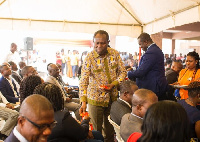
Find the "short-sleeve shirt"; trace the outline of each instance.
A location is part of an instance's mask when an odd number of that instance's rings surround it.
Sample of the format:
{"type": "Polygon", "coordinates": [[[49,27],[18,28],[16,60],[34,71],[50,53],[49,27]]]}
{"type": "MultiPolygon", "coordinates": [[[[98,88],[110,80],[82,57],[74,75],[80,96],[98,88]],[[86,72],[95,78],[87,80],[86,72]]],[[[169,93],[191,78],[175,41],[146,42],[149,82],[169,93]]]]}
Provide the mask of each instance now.
{"type": "Polygon", "coordinates": [[[197,136],[195,132],[195,123],[200,120],[200,112],[197,108],[186,103],[185,100],[179,100],[178,103],[182,105],[186,111],[189,119],[190,121],[191,133],[191,137],[193,138],[197,138],[197,136]]]}

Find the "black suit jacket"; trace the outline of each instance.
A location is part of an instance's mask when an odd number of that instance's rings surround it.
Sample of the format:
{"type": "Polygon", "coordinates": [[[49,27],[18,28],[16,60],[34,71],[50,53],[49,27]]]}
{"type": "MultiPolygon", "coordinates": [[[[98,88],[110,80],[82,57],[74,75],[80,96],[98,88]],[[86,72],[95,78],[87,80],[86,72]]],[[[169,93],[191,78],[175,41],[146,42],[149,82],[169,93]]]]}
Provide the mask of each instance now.
{"type": "Polygon", "coordinates": [[[111,106],[110,115],[111,119],[118,125],[120,126],[122,117],[126,114],[129,113],[131,113],[131,109],[132,110],[126,103],[122,101],[118,98],[117,101],[113,102],[111,106]]]}
{"type": "Polygon", "coordinates": [[[15,72],[12,71],[12,77],[18,82],[19,86],[22,80],[21,76],[15,72]]]}
{"type": "Polygon", "coordinates": [[[48,138],[48,142],[78,142],[81,140],[82,140],[86,139],[89,131],[89,121],[87,120],[83,120],[80,125],[71,115],[68,110],[63,110],[65,111],[56,111],[54,115],[55,120],[57,121],[57,125],[56,126],[52,131],[51,135],[48,138]]]}
{"type": "MultiPolygon", "coordinates": [[[[12,89],[7,79],[6,79],[2,76],[0,79],[0,90],[3,95],[7,100],[7,101],[11,103],[15,103],[19,101],[19,98],[16,98],[12,89]]],[[[12,83],[14,87],[14,89],[17,93],[18,96],[18,94],[17,89],[15,84],[13,80],[12,79],[12,83]]]]}
{"type": "Polygon", "coordinates": [[[3,141],[5,142],[20,142],[13,133],[13,130],[8,137],[3,141]]]}

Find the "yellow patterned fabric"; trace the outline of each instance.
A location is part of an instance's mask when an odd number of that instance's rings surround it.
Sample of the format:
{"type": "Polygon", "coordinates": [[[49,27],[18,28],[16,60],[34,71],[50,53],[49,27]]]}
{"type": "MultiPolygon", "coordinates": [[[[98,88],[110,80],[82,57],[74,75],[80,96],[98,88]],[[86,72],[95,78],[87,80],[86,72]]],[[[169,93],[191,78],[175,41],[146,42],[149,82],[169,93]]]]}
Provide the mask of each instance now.
{"type": "Polygon", "coordinates": [[[99,106],[107,107],[111,97],[113,102],[117,99],[118,91],[117,92],[117,87],[115,87],[109,92],[104,91],[98,87],[101,85],[112,84],[116,86],[122,81],[124,80],[127,74],[124,65],[118,52],[112,48],[108,48],[108,53],[103,57],[99,56],[95,50],[94,50],[87,55],[83,64],[81,73],[81,77],[79,87],[79,91],[80,101],[82,102],[84,101],[92,105],[99,106]]]}

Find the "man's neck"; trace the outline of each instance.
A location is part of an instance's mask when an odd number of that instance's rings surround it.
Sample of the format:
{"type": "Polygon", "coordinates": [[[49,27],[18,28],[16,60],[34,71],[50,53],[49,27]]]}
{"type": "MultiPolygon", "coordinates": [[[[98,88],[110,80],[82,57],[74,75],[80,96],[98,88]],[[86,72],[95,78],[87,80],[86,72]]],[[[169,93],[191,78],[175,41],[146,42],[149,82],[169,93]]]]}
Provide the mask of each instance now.
{"type": "Polygon", "coordinates": [[[10,79],[10,75],[8,76],[2,76],[5,78],[10,79]]]}

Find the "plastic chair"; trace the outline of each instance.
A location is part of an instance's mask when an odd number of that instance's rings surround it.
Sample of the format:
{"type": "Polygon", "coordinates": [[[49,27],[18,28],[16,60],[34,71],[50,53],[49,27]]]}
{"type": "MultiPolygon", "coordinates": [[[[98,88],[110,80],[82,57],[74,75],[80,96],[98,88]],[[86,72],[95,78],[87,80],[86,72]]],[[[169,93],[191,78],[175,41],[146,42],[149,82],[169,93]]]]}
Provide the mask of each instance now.
{"type": "Polygon", "coordinates": [[[120,126],[115,123],[115,122],[111,120],[110,115],[108,117],[109,122],[113,125],[116,135],[116,138],[118,142],[123,142],[125,141],[121,138],[120,133],[120,126]]]}

